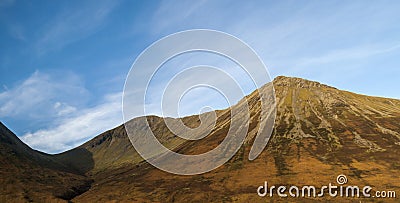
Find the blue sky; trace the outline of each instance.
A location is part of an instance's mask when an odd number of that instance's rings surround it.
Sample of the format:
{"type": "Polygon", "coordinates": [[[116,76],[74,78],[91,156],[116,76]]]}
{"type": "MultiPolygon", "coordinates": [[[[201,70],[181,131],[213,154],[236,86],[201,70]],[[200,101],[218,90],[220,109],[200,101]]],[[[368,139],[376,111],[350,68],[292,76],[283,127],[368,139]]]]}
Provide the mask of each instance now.
{"type": "MultiPolygon", "coordinates": [[[[223,1],[34,1],[0,0],[0,120],[10,128],[24,141],[32,147],[50,153],[60,152],[74,147],[102,132],[122,123],[121,98],[125,77],[136,57],[149,45],[159,39],[175,32],[190,29],[214,29],[229,33],[245,41],[256,51],[267,66],[272,77],[280,75],[295,76],[315,80],[343,89],[364,94],[387,97],[400,98],[399,88],[400,62],[400,1],[394,1],[223,1]]],[[[192,103],[198,94],[194,91],[187,99],[184,114],[198,113],[200,105],[204,105],[207,101],[192,103]]],[[[229,105],[216,94],[211,96],[214,108],[222,108],[229,105]]],[[[247,93],[251,91],[249,86],[247,93]]]]}

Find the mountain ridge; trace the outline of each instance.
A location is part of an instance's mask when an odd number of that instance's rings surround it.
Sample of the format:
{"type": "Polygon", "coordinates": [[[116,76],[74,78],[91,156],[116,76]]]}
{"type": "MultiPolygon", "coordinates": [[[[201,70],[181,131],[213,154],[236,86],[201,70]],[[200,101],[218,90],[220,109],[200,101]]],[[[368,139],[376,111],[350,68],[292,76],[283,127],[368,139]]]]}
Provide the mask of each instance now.
{"type": "MultiPolygon", "coordinates": [[[[243,98],[249,103],[250,115],[250,125],[244,144],[232,159],[222,166],[213,171],[197,176],[184,177],[166,173],[155,168],[143,160],[133,148],[127,136],[124,124],[103,133],[74,149],[52,156],[53,160],[66,166],[93,181],[89,188],[77,196],[69,196],[75,202],[109,201],[113,200],[124,201],[202,201],[206,200],[211,202],[230,201],[245,202],[243,201],[264,202],[256,195],[256,187],[264,180],[277,184],[308,184],[327,183],[339,174],[346,174],[354,184],[363,184],[390,189],[400,189],[397,179],[400,174],[400,125],[400,100],[366,96],[336,89],[327,85],[298,78],[280,76],[273,80],[276,95],[277,113],[273,134],[267,146],[257,159],[252,161],[246,160],[259,126],[260,110],[259,89],[243,98]]],[[[196,141],[186,141],[176,136],[166,128],[163,118],[152,116],[146,117],[159,140],[171,150],[185,154],[197,154],[208,151],[216,146],[225,137],[231,116],[229,109],[216,111],[218,116],[217,127],[206,138],[196,141]]],[[[182,118],[184,123],[191,127],[196,127],[200,121],[197,115],[182,118]]],[[[336,201],[326,197],[325,201],[336,201]]],[[[273,199],[278,202],[285,201],[281,199],[273,199]]],[[[344,198],[343,202],[352,202],[344,198]]],[[[306,199],[307,203],[314,200],[306,199]]]]}

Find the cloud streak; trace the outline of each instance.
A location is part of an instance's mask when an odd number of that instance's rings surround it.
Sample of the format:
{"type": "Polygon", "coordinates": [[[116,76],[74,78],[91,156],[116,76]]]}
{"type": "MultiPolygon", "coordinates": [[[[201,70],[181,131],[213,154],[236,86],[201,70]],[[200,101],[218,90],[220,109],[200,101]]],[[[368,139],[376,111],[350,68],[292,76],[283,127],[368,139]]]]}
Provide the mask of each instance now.
{"type": "Polygon", "coordinates": [[[37,132],[28,133],[20,137],[23,141],[33,148],[50,153],[58,153],[78,146],[89,140],[95,136],[122,123],[121,102],[121,93],[113,93],[105,96],[104,101],[100,104],[94,107],[85,109],[81,109],[77,115],[60,119],[57,124],[49,128],[36,131],[37,132]]]}
{"type": "Polygon", "coordinates": [[[46,125],[34,125],[37,129],[26,133],[21,136],[20,139],[33,148],[42,151],[50,153],[58,153],[76,147],[97,135],[122,123],[121,102],[121,93],[114,93],[106,94],[103,98],[99,98],[100,102],[91,107],[84,102],[89,98],[89,93],[80,77],[72,73],[45,73],[36,71],[24,81],[12,88],[0,93],[0,118],[11,118],[15,120],[19,120],[21,125],[25,119],[29,122],[33,120],[44,123],[46,125]]]}
{"type": "Polygon", "coordinates": [[[13,88],[0,93],[0,117],[10,117],[22,119],[35,119],[52,118],[61,112],[66,113],[71,112],[73,106],[79,106],[85,101],[89,94],[87,89],[82,86],[83,85],[80,78],[76,75],[68,72],[51,74],[43,73],[39,71],[35,71],[32,75],[20,84],[13,88]],[[54,106],[57,102],[61,105],[54,106]],[[79,97],[79,100],[74,99],[79,97]],[[67,112],[65,108],[69,109],[67,112]]]}

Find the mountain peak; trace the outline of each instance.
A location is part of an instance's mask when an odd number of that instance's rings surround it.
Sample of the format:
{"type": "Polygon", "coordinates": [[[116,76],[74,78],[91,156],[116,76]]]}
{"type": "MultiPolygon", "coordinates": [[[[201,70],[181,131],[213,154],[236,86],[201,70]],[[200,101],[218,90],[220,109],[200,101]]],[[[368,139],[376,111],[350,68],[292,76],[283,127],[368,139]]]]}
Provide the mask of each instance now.
{"type": "Polygon", "coordinates": [[[336,88],[330,86],[314,81],[307,80],[302,78],[293,77],[281,76],[277,76],[273,81],[274,85],[279,86],[291,87],[304,88],[323,87],[327,88],[331,88],[336,89],[336,88]]]}

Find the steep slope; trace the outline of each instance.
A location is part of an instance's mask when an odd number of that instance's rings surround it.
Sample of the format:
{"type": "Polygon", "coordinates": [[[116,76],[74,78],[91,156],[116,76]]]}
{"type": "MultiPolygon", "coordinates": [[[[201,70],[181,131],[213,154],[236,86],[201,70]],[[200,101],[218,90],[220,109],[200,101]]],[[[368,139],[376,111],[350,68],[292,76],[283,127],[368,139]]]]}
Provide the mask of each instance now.
{"type": "Polygon", "coordinates": [[[40,202],[49,201],[59,201],[68,200],[81,193],[89,189],[91,181],[90,179],[79,174],[72,169],[70,169],[49,155],[33,150],[21,141],[9,130],[0,122],[0,202],[8,202],[13,201],[17,202],[32,201],[40,202]]]}
{"type": "MultiPolygon", "coordinates": [[[[345,173],[352,185],[370,185],[375,189],[400,191],[400,135],[400,100],[365,96],[336,89],[319,83],[298,78],[278,77],[274,81],[278,107],[273,135],[267,147],[256,160],[248,161],[248,154],[253,143],[260,116],[260,104],[257,90],[240,102],[248,101],[251,114],[251,123],[245,143],[236,155],[227,163],[215,170],[201,175],[189,176],[172,175],[159,170],[141,160],[131,146],[122,126],[99,136],[80,147],[92,152],[96,163],[91,173],[95,183],[89,191],[75,198],[77,202],[118,200],[123,201],[172,202],[176,201],[183,202],[219,202],[228,201],[251,202],[264,202],[268,200],[257,196],[257,187],[266,181],[273,185],[325,185],[336,180],[337,175],[345,173]]],[[[185,141],[175,137],[164,125],[162,119],[154,116],[148,118],[155,133],[162,142],[173,150],[183,154],[199,154],[212,149],[224,139],[230,124],[230,110],[217,111],[218,118],[217,125],[209,136],[199,141],[185,141]]],[[[289,201],[332,201],[351,202],[355,199],[335,199],[325,197],[316,199],[302,198],[289,201]]],[[[194,127],[199,124],[198,116],[191,116],[183,119],[188,126],[194,127]]],[[[285,202],[289,200],[274,197],[273,201],[285,202]]],[[[62,156],[70,157],[74,150],[62,156]]],[[[371,198],[372,202],[381,200],[371,198]]],[[[394,202],[399,199],[387,199],[394,202]]]]}

